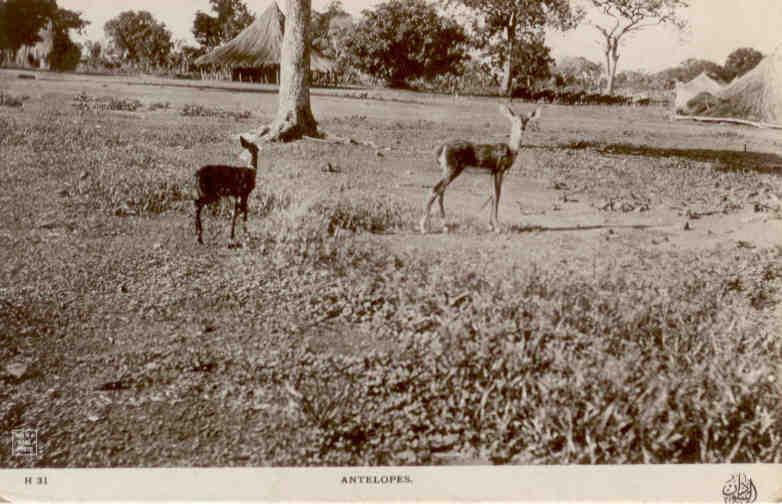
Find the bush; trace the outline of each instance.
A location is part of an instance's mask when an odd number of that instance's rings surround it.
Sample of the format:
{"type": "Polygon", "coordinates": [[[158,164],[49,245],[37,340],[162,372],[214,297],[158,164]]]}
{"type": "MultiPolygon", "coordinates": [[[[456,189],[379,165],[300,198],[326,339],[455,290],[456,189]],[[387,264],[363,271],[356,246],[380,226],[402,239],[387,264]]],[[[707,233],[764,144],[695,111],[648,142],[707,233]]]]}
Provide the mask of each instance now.
{"type": "Polygon", "coordinates": [[[188,104],[183,107],[182,114],[183,116],[192,117],[207,117],[232,118],[237,120],[248,119],[252,115],[250,111],[233,112],[224,110],[220,108],[211,108],[196,104],[188,104]]]}
{"type": "Polygon", "coordinates": [[[23,107],[25,101],[30,98],[27,96],[16,96],[6,92],[7,91],[0,90],[0,106],[13,107],[23,107]]]}
{"type": "Polygon", "coordinates": [[[106,110],[117,111],[127,111],[134,112],[141,108],[142,104],[139,100],[127,98],[107,97],[96,97],[88,95],[84,92],[74,96],[73,103],[74,108],[83,111],[102,111],[106,110]]]}
{"type": "Polygon", "coordinates": [[[687,102],[685,110],[682,112],[688,115],[696,115],[718,117],[739,117],[751,119],[754,118],[759,120],[754,111],[748,106],[742,106],[727,99],[716,97],[707,92],[702,92],[697,95],[687,102]]]}
{"type": "Polygon", "coordinates": [[[372,10],[363,10],[363,20],[342,40],[343,49],[350,64],[355,68],[376,78],[384,80],[392,86],[404,86],[412,79],[421,78],[430,79],[442,74],[449,73],[467,58],[465,49],[466,35],[459,24],[438,14],[437,9],[422,0],[391,0],[377,6],[372,10]]]}

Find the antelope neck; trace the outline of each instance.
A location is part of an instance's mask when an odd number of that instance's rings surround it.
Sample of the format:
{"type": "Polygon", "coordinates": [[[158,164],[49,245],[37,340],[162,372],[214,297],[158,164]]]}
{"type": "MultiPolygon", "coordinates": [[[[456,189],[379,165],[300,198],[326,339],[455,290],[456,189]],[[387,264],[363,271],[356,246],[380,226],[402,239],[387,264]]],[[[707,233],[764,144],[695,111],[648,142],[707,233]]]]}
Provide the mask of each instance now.
{"type": "Polygon", "coordinates": [[[510,148],[514,153],[518,152],[521,146],[522,135],[522,131],[518,128],[514,127],[511,133],[510,138],[508,144],[510,148]]]}

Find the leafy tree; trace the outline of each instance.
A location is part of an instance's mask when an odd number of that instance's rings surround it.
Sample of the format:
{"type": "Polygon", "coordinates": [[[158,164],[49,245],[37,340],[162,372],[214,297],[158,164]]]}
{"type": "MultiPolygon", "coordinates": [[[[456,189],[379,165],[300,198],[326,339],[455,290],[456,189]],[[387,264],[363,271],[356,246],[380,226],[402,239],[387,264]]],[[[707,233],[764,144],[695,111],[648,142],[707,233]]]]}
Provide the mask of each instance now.
{"type": "MultiPolygon", "coordinates": [[[[512,57],[511,81],[519,82],[528,89],[532,87],[533,82],[547,79],[551,77],[551,67],[555,63],[550,54],[550,48],[545,45],[545,34],[542,29],[525,32],[514,42],[512,57]]],[[[492,68],[496,69],[504,69],[506,61],[506,47],[502,44],[490,44],[483,53],[488,57],[492,68]]],[[[503,77],[506,75],[503,70],[503,77]]]]}
{"type": "Polygon", "coordinates": [[[53,37],[53,45],[49,55],[49,64],[52,69],[61,71],[74,70],[77,66],[81,57],[81,48],[70,39],[69,30],[77,30],[80,34],[89,22],[82,19],[80,13],[66,9],[59,8],[52,19],[53,37]]]}
{"type": "Polygon", "coordinates": [[[231,40],[254,21],[254,17],[249,11],[245,3],[241,0],[210,0],[212,11],[217,15],[213,16],[197,10],[193,24],[192,33],[199,44],[209,50],[231,40]]]}
{"type": "Polygon", "coordinates": [[[599,19],[591,23],[599,31],[603,38],[606,76],[606,94],[614,94],[614,81],[620,56],[620,48],[623,41],[629,35],[653,26],[668,24],[682,29],[687,24],[678,14],[678,9],[687,7],[688,3],[683,0],[589,0],[599,14],[599,19]]]}
{"type": "Polygon", "coordinates": [[[177,39],[174,44],[174,49],[170,56],[170,68],[182,73],[186,73],[190,71],[194,60],[206,53],[207,48],[203,46],[199,46],[197,47],[188,45],[186,41],[182,39],[177,39]]]}
{"type": "MultiPolygon", "coordinates": [[[[505,94],[510,94],[515,67],[514,57],[520,53],[515,47],[518,39],[528,43],[536,40],[542,43],[542,30],[544,26],[552,26],[562,30],[574,27],[581,20],[582,12],[577,8],[571,8],[570,0],[444,0],[447,4],[465,7],[473,16],[473,30],[476,46],[487,50],[495,62],[502,65],[503,77],[500,90],[505,94]]],[[[540,49],[541,45],[533,45],[529,47],[540,49]]]]}
{"type": "Polygon", "coordinates": [[[0,50],[6,49],[10,47],[9,42],[7,35],[9,31],[8,26],[6,19],[6,11],[5,0],[0,0],[0,50]]]}
{"type": "Polygon", "coordinates": [[[0,47],[10,49],[14,58],[18,50],[25,45],[33,45],[41,40],[39,33],[57,13],[58,8],[55,0],[5,0],[0,5],[0,47]]]}
{"type": "Polygon", "coordinates": [[[91,66],[97,66],[100,62],[103,55],[103,45],[98,41],[85,40],[83,43],[82,51],[81,51],[84,56],[86,63],[91,66]]]}
{"type": "Polygon", "coordinates": [[[158,22],[148,11],[125,11],[104,24],[104,31],[115,47],[123,55],[123,60],[134,65],[161,65],[165,63],[171,51],[173,45],[170,31],[166,28],[165,24],[158,22]]]}
{"type": "Polygon", "coordinates": [[[467,56],[465,49],[467,40],[463,28],[454,21],[439,15],[435,8],[423,0],[390,0],[376,6],[373,10],[364,10],[362,19],[343,42],[346,57],[354,67],[370,75],[384,80],[392,86],[404,86],[410,79],[419,78],[429,79],[437,75],[454,71],[467,56]]]}
{"type": "Polygon", "coordinates": [[[311,32],[312,47],[316,49],[324,55],[334,58],[337,52],[336,44],[336,40],[339,30],[352,25],[352,19],[349,13],[345,12],[341,0],[332,0],[324,12],[312,11],[311,32]]]}
{"type": "Polygon", "coordinates": [[[663,70],[653,76],[653,80],[659,84],[664,83],[666,87],[672,87],[676,81],[683,82],[688,82],[702,73],[705,73],[712,78],[721,81],[725,81],[729,80],[726,76],[723,68],[718,64],[708,60],[691,58],[684,61],[675,67],[663,70]]]}
{"type": "Polygon", "coordinates": [[[764,57],[761,52],[752,48],[745,47],[737,49],[730,53],[726,60],[724,67],[725,76],[730,80],[740,77],[756,67],[764,57]]]}

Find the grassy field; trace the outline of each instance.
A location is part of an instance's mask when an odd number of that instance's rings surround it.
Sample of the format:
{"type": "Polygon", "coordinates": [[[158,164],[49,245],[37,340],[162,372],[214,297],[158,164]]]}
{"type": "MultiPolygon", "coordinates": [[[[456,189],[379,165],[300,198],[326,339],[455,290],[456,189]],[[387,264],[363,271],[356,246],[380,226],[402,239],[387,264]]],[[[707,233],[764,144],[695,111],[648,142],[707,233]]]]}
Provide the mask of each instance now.
{"type": "MultiPolygon", "coordinates": [[[[438,464],[782,462],[782,352],[780,294],[782,271],[782,140],[776,132],[727,126],[671,123],[661,108],[545,106],[538,129],[526,134],[522,168],[507,175],[499,214],[505,233],[488,232],[489,177],[467,172],[445,194],[451,233],[433,215],[433,234],[415,232],[427,192],[439,175],[433,149],[447,139],[504,141],[509,127],[490,99],[457,99],[404,92],[313,91],[313,110],[324,131],[379,146],[306,142],[264,145],[248,225],[231,244],[229,203],[205,212],[205,246],[197,245],[193,227],[192,174],[201,164],[235,162],[241,149],[233,137],[272,120],[277,96],[249,85],[38,74],[36,80],[20,80],[14,71],[1,71],[0,146],[0,430],[38,428],[42,455],[35,461],[10,456],[10,436],[0,436],[0,466],[103,467],[438,464]]],[[[530,111],[532,104],[514,104],[516,111],[530,111]]]]}

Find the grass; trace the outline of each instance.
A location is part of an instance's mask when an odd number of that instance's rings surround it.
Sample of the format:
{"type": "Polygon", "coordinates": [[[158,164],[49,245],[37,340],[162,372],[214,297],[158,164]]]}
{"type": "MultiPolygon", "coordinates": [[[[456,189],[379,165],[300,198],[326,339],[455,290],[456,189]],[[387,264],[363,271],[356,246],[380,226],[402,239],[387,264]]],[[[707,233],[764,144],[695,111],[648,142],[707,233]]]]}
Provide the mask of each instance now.
{"type": "Polygon", "coordinates": [[[413,265],[379,273],[362,283],[370,285],[377,326],[393,326],[401,342],[393,351],[371,353],[362,357],[324,356],[318,350],[293,349],[260,379],[276,385],[276,395],[289,397],[269,420],[268,430],[281,429],[289,433],[284,445],[310,448],[294,453],[273,443],[280,438],[269,436],[268,457],[282,464],[429,464],[452,457],[496,463],[681,463],[774,460],[780,456],[779,391],[774,370],[780,354],[779,338],[762,328],[753,296],[772,297],[781,271],[778,252],[764,257],[746,257],[739,263],[740,275],[708,263],[681,280],[613,275],[602,271],[593,278],[574,278],[574,272],[535,271],[508,280],[486,281],[463,271],[438,270],[433,284],[431,267],[413,265]],[[468,295],[450,300],[443,294],[463,289],[468,295]],[[735,282],[751,284],[754,290],[734,289],[735,282]],[[407,278],[401,286],[393,278],[407,278]]]}
{"type": "MultiPolygon", "coordinates": [[[[445,197],[450,218],[461,221],[456,236],[413,233],[428,186],[437,178],[432,146],[444,138],[490,136],[505,130],[489,120],[438,119],[439,109],[377,105],[394,120],[382,121],[372,106],[356,114],[354,100],[325,105],[318,113],[326,130],[384,144],[403,142],[382,158],[363,146],[303,142],[264,146],[257,188],[251,195],[249,232],[225,247],[232,205],[226,202],[205,219],[207,246],[195,245],[190,196],[193,170],[201,164],[234,159],[239,149],[228,137],[237,126],[235,115],[181,116],[181,103],[194,103],[191,95],[174,96],[150,118],[141,109],[83,113],[62,102],[57,88],[20,110],[0,110],[1,198],[5,210],[0,217],[0,364],[21,363],[27,371],[19,378],[0,371],[0,427],[35,426],[47,444],[37,465],[53,467],[449,464],[576,464],[781,462],[782,450],[782,343],[778,336],[782,249],[740,241],[726,230],[713,245],[683,241],[686,233],[613,229],[488,234],[473,216],[489,189],[488,180],[464,176],[445,197]],[[323,172],[325,161],[340,167],[338,172],[323,172]]],[[[709,225],[736,215],[774,219],[774,215],[752,212],[752,201],[782,194],[782,183],[773,172],[721,169],[691,150],[716,150],[730,135],[714,140],[697,131],[676,146],[653,148],[636,110],[615,130],[635,148],[598,149],[594,145],[626,145],[589,110],[578,112],[569,131],[543,126],[530,143],[554,147],[526,149],[524,168],[508,176],[506,198],[519,198],[527,209],[549,209],[557,192],[536,192],[537,182],[583,200],[570,217],[594,210],[606,198],[639,198],[656,218],[671,206],[724,209],[709,225]],[[578,135],[588,148],[569,148],[578,135]]],[[[10,457],[3,444],[0,465],[17,468],[28,462],[10,457]]],[[[161,103],[160,97],[118,96],[116,100],[161,103]]],[[[501,216],[512,223],[514,203],[508,201],[501,216]]],[[[727,167],[741,162],[719,155],[727,167]]],[[[249,101],[230,110],[248,110],[249,101]]],[[[199,107],[218,110],[206,100],[199,107]]]]}

